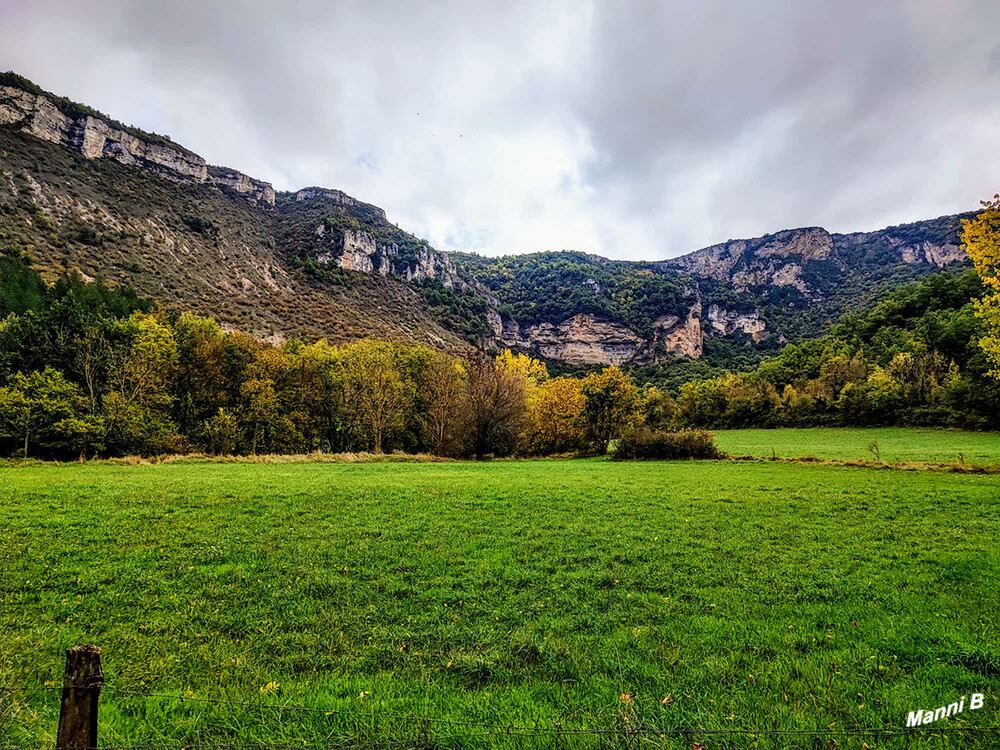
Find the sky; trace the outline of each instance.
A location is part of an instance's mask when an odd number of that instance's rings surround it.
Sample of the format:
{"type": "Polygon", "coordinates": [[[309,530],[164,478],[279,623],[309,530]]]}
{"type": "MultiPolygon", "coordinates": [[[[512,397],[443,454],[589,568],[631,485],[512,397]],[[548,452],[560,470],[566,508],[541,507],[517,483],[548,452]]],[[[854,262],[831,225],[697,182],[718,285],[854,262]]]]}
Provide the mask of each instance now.
{"type": "Polygon", "coordinates": [[[298,0],[236,1],[0,0],[0,70],[12,69],[50,90],[147,130],[168,135],[214,164],[230,166],[287,191],[313,185],[336,188],[386,209],[390,220],[442,249],[501,254],[570,249],[637,261],[672,257],[718,242],[802,226],[823,226],[837,232],[862,231],[976,208],[1000,189],[1000,8],[998,0],[610,0],[462,1],[298,0]]]}

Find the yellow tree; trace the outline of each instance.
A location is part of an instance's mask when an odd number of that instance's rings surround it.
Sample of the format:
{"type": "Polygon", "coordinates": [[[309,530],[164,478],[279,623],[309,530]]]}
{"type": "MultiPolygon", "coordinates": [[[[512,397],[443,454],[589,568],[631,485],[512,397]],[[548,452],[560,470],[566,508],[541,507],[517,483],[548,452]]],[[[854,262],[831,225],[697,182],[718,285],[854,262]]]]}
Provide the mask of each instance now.
{"type": "Polygon", "coordinates": [[[109,447],[119,451],[155,452],[166,449],[173,441],[172,437],[176,429],[169,417],[168,410],[172,402],[171,390],[177,363],[177,344],[172,327],[167,323],[163,315],[136,313],[128,320],[127,327],[131,340],[125,345],[118,347],[111,358],[107,393],[103,399],[102,414],[106,424],[109,447]]]}
{"type": "Polygon", "coordinates": [[[365,340],[354,344],[346,349],[343,359],[343,378],[344,400],[347,411],[360,431],[370,438],[375,453],[382,453],[385,440],[394,430],[402,428],[413,400],[413,384],[404,378],[399,366],[396,349],[393,345],[383,341],[365,340]]]}
{"type": "Polygon", "coordinates": [[[548,379],[549,375],[545,363],[523,354],[514,354],[509,350],[505,350],[495,358],[500,369],[522,381],[528,391],[536,387],[548,379]]]}
{"type": "Polygon", "coordinates": [[[986,335],[980,339],[979,344],[995,367],[990,374],[1000,380],[1000,194],[996,194],[992,201],[982,201],[983,209],[974,219],[962,219],[962,243],[973,261],[985,289],[983,297],[976,301],[977,316],[984,321],[986,335]]]}
{"type": "Polygon", "coordinates": [[[422,388],[427,407],[417,417],[436,455],[442,455],[452,439],[461,414],[465,372],[460,361],[444,353],[435,353],[430,359],[423,381],[422,388]]]}
{"type": "Polygon", "coordinates": [[[585,435],[581,414],[585,401],[582,390],[582,380],[570,377],[560,377],[545,382],[535,388],[527,400],[527,426],[525,432],[525,447],[528,452],[540,454],[563,453],[581,448],[585,435]]]}

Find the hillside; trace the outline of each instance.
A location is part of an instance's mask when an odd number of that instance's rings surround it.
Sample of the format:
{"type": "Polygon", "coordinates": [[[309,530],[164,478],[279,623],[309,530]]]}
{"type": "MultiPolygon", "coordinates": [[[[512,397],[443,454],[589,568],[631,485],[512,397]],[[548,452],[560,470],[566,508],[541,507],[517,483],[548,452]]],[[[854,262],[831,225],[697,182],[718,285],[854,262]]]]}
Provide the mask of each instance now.
{"type": "Polygon", "coordinates": [[[842,235],[815,228],[788,230],[752,240],[733,240],[664,262],[625,262],[571,251],[490,258],[441,252],[391,223],[383,210],[334,189],[313,186],[286,194],[234,169],[214,166],[168,138],[119,123],[95,110],[44,91],[26,79],[7,72],[0,81],[0,244],[21,246],[49,279],[69,269],[129,286],[165,305],[212,314],[224,324],[272,341],[296,336],[344,341],[371,336],[456,350],[473,343],[516,348],[571,367],[605,364],[658,365],[681,357],[723,364],[740,357],[754,359],[785,344],[826,333],[843,312],[866,307],[881,291],[966,260],[956,238],[960,216],[944,217],[874,232],[842,235]]]}

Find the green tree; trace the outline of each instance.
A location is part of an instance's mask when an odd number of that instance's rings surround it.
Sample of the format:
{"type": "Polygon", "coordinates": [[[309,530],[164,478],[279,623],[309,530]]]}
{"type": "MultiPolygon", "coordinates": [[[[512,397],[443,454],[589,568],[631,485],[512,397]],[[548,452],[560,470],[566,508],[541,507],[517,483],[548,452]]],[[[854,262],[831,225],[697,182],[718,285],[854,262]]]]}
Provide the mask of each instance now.
{"type": "Polygon", "coordinates": [[[640,416],[640,400],[638,391],[633,383],[620,368],[613,366],[606,368],[599,373],[593,373],[584,379],[581,388],[584,399],[582,418],[588,438],[593,446],[602,453],[606,453],[611,440],[619,436],[634,425],[640,416]]]}
{"type": "Polygon", "coordinates": [[[84,398],[77,385],[68,381],[62,373],[52,368],[47,368],[43,371],[34,371],[27,375],[20,373],[15,374],[8,385],[0,389],[0,423],[7,435],[20,441],[24,458],[27,458],[32,441],[41,440],[51,437],[56,425],[83,412],[86,407],[84,398]]]}
{"type": "Polygon", "coordinates": [[[236,418],[223,408],[219,408],[217,414],[206,420],[202,430],[208,452],[218,455],[231,455],[236,451],[240,438],[239,428],[236,418]]]}
{"type": "Polygon", "coordinates": [[[55,438],[54,442],[57,446],[65,448],[78,455],[80,462],[85,461],[88,455],[92,455],[103,448],[106,434],[106,428],[103,420],[99,415],[89,414],[84,416],[75,416],[61,420],[54,425],[52,431],[55,438]]]}

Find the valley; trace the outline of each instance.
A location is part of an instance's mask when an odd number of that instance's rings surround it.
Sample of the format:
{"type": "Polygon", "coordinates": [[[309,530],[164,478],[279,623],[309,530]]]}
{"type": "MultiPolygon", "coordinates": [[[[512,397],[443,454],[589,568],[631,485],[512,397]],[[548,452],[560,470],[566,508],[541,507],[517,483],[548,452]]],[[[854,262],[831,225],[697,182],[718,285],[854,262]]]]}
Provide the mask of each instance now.
{"type": "Polygon", "coordinates": [[[612,365],[645,366],[706,358],[717,365],[732,366],[734,350],[754,361],[784,345],[825,334],[844,312],[866,308],[883,291],[939,270],[969,265],[957,238],[960,216],[951,216],[865,233],[833,234],[816,227],[780,231],[757,239],[732,240],[671,259],[628,263],[576,251],[490,257],[440,251],[392,223],[382,209],[332,188],[309,187],[288,193],[231,168],[217,167],[167,138],[124,125],[88,107],[44,91],[23,77],[10,73],[0,75],[0,179],[6,188],[0,200],[0,242],[24,248],[49,279],[67,271],[130,286],[166,307],[212,314],[224,325],[273,342],[324,337],[335,343],[373,336],[460,352],[472,345],[515,349],[570,368],[612,365]]]}

